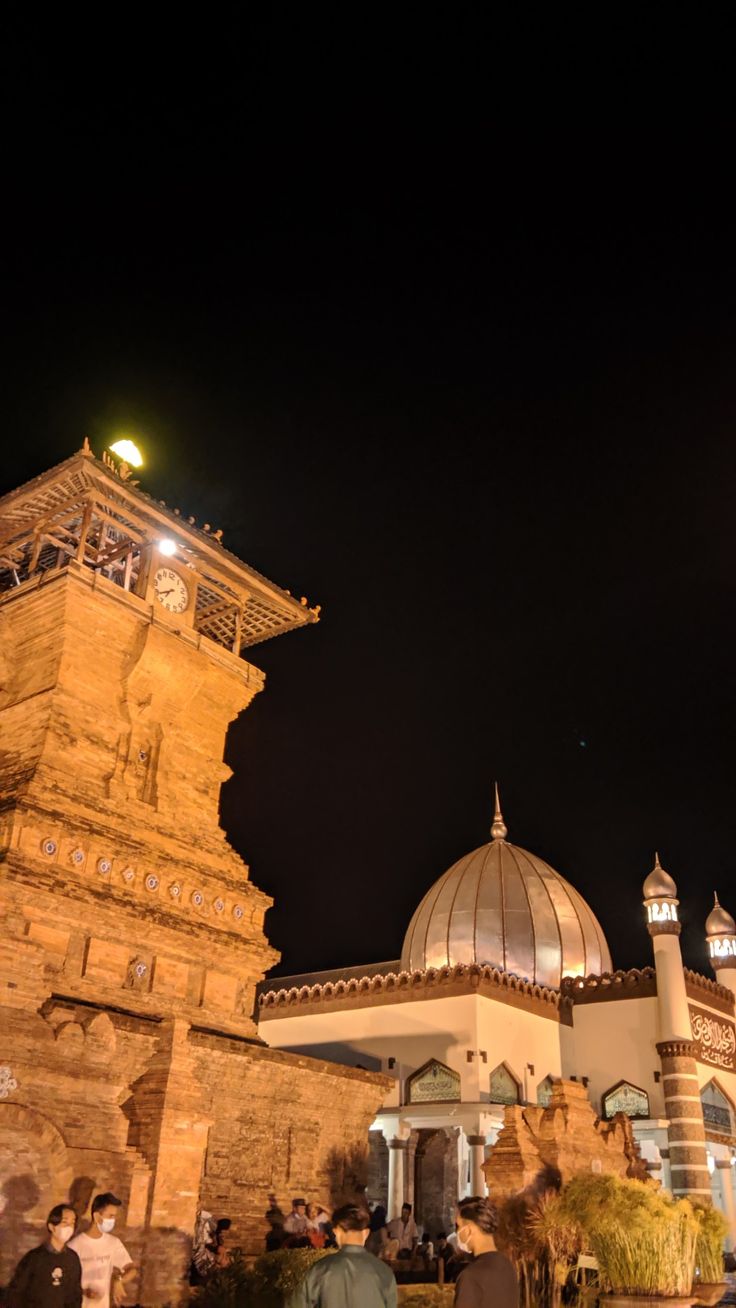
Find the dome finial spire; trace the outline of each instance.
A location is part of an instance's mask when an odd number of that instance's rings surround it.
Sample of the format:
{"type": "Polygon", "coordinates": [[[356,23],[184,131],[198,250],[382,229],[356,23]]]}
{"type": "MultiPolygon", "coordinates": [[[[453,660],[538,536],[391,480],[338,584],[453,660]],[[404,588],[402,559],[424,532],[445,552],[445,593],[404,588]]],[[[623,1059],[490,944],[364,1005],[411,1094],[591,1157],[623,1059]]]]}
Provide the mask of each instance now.
{"type": "Polygon", "coordinates": [[[662,867],[658,853],[655,853],[654,867],[644,882],[643,891],[645,901],[662,897],[676,899],[677,895],[677,888],[673,879],[662,867]]]}
{"type": "Polygon", "coordinates": [[[494,783],[495,793],[495,806],[494,817],[491,829],[491,835],[494,840],[505,840],[508,834],[507,828],[503,820],[500,805],[499,791],[497,782],[494,783]]]}

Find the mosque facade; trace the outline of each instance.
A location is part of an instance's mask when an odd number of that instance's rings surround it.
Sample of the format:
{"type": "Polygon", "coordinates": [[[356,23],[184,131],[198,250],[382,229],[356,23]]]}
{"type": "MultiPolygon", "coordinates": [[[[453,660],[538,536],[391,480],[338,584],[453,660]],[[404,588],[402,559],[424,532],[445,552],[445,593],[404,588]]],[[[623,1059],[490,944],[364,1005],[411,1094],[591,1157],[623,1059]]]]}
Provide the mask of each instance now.
{"type": "Polygon", "coordinates": [[[447,1227],[457,1193],[485,1191],[488,1165],[501,1130],[512,1114],[548,1105],[560,1080],[578,1082],[602,1123],[626,1113],[646,1169],[669,1191],[723,1209],[730,1227],[729,1247],[736,1241],[736,1033],[733,986],[736,981],[736,922],[717,901],[704,926],[714,977],[700,976],[682,964],[677,886],[657,860],[643,887],[643,914],[654,957],[640,969],[615,971],[602,927],[590,907],[570,883],[543,860],[510,842],[497,796],[490,841],[459,860],[429,889],[410,920],[399,961],[263,982],[259,992],[260,1032],[272,1047],[342,1062],[389,1076],[392,1084],[370,1131],[373,1193],[396,1215],[403,1202],[413,1202],[418,1220],[433,1232],[447,1227]]]}

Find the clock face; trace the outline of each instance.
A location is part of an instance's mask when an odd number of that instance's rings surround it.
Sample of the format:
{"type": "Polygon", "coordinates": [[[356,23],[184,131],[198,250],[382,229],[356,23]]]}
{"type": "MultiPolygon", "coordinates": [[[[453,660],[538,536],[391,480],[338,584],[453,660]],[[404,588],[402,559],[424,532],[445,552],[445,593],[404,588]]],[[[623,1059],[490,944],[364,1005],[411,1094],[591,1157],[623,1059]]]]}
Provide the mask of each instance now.
{"type": "Polygon", "coordinates": [[[159,567],[156,571],[154,577],[155,594],[157,599],[167,611],[174,613],[181,613],[187,608],[189,600],[189,591],[186,583],[179,573],[168,567],[159,567]]]}

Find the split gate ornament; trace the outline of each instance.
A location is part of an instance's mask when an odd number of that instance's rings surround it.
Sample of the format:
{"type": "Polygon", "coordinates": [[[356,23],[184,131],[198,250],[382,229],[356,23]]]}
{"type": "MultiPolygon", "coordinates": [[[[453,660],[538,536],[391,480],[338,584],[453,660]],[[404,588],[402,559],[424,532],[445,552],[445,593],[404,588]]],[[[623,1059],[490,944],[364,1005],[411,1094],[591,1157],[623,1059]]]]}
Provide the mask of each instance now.
{"type": "Polygon", "coordinates": [[[12,1092],[18,1088],[17,1080],[12,1076],[12,1072],[10,1066],[2,1066],[0,1069],[0,1099],[6,1099],[12,1092]]]}
{"type": "Polygon", "coordinates": [[[697,1047],[695,1056],[700,1062],[731,1072],[736,1071],[736,1028],[733,1022],[715,1015],[708,1011],[689,1005],[692,1037],[697,1047]]]}

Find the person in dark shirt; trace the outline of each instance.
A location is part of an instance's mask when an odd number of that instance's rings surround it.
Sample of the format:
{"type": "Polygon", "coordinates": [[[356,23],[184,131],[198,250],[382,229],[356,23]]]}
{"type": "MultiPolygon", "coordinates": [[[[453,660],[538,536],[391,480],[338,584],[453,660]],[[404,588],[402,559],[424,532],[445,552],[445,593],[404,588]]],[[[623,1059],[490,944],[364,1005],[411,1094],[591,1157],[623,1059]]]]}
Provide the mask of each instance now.
{"type": "Polygon", "coordinates": [[[397,1308],[397,1288],[393,1272],[380,1260],[364,1248],[369,1233],[370,1219],[368,1211],[360,1205],[348,1204],[337,1209],[331,1217],[339,1252],[319,1259],[312,1265],[301,1285],[287,1301],[287,1308],[397,1308]]]}
{"type": "Polygon", "coordinates": [[[6,1308],[82,1308],[81,1263],[77,1254],[65,1246],[75,1231],[76,1213],[67,1205],[56,1205],[49,1214],[47,1220],[48,1240],[26,1254],[19,1262],[6,1293],[6,1308]]]}
{"type": "Polygon", "coordinates": [[[456,1225],[459,1249],[472,1255],[472,1260],[458,1276],[455,1293],[455,1308],[518,1308],[518,1283],[516,1271],[510,1260],[496,1250],[495,1235],[498,1225],[498,1214],[495,1206],[489,1198],[475,1196],[463,1200],[458,1204],[456,1225]]]}

